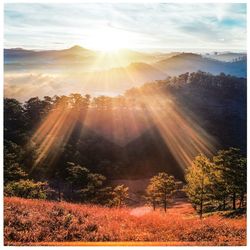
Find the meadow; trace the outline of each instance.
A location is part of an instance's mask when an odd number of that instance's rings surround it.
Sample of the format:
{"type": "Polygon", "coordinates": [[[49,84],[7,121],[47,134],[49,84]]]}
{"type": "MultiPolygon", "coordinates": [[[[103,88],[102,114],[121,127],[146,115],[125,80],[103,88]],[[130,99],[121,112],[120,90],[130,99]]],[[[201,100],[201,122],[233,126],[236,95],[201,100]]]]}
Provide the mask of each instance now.
{"type": "Polygon", "coordinates": [[[20,246],[31,245],[134,245],[200,245],[213,246],[217,245],[222,246],[232,245],[237,246],[242,245],[246,245],[246,217],[242,216],[232,218],[218,213],[207,215],[201,221],[189,202],[181,200],[176,201],[168,208],[166,213],[159,209],[155,211],[148,207],[135,207],[111,208],[100,206],[84,204],[76,204],[64,202],[56,202],[36,200],[11,197],[6,197],[4,201],[4,240],[5,245],[18,245],[20,246]]]}

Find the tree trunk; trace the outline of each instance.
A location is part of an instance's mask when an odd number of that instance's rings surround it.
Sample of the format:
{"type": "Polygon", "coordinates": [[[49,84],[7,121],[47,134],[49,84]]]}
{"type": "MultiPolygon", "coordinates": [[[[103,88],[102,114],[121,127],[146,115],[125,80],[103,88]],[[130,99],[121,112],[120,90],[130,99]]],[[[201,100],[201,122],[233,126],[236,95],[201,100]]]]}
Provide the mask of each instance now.
{"type": "Polygon", "coordinates": [[[202,176],[202,181],[201,192],[200,207],[200,219],[202,219],[203,213],[203,199],[204,185],[204,176],[202,176]]]}
{"type": "Polygon", "coordinates": [[[71,184],[71,195],[70,200],[73,201],[74,200],[73,195],[73,184],[71,184]]]}
{"type": "Polygon", "coordinates": [[[202,219],[203,213],[203,201],[201,199],[200,208],[200,219],[202,219]]]}
{"type": "Polygon", "coordinates": [[[236,193],[234,191],[233,196],[233,210],[237,209],[236,208],[236,193]]]}
{"type": "Polygon", "coordinates": [[[164,210],[166,214],[167,204],[167,195],[165,191],[164,198],[164,210]]]}
{"type": "Polygon", "coordinates": [[[155,202],[153,202],[153,209],[155,212],[156,207],[155,202]]]}
{"type": "Polygon", "coordinates": [[[223,200],[223,210],[226,210],[226,197],[224,197],[223,200]]]}
{"type": "Polygon", "coordinates": [[[240,208],[244,207],[244,193],[241,194],[241,195],[239,207],[240,208]]]}
{"type": "Polygon", "coordinates": [[[58,199],[60,203],[61,201],[61,188],[59,184],[58,191],[58,199]]]}

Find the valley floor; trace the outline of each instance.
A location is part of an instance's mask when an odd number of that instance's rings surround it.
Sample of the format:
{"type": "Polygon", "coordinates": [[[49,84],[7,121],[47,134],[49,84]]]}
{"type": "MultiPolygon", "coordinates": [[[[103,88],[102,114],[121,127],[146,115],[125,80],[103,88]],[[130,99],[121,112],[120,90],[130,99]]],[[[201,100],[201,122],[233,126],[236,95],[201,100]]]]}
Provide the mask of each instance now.
{"type": "Polygon", "coordinates": [[[246,245],[246,217],[234,218],[226,218],[218,214],[205,217],[201,220],[197,216],[190,203],[184,200],[176,200],[168,209],[166,213],[160,210],[153,211],[150,207],[124,208],[108,208],[99,206],[74,204],[63,202],[55,202],[6,197],[4,200],[4,235],[5,245],[74,245],[78,246],[91,245],[172,245],[176,246],[181,245],[205,245],[209,246],[214,245],[246,245]]]}

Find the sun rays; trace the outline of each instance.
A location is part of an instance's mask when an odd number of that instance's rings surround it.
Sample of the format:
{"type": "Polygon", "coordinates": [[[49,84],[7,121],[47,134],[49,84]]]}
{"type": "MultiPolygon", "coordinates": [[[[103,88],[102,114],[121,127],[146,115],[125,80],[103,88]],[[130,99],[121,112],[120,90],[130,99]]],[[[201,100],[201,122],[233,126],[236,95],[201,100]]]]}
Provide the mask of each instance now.
{"type": "MultiPolygon", "coordinates": [[[[215,139],[206,132],[199,123],[199,120],[194,118],[192,113],[177,103],[171,93],[163,93],[153,90],[146,93],[143,90],[137,89],[136,95],[127,94],[123,96],[114,97],[100,96],[87,101],[86,97],[77,94],[66,97],[62,97],[54,106],[35,132],[31,140],[35,144],[38,149],[34,168],[37,166],[46,162],[49,167],[63,151],[63,147],[67,144],[76,125],[80,125],[81,130],[90,130],[109,141],[123,147],[140,136],[151,128],[156,128],[164,142],[166,146],[180,166],[184,169],[190,165],[194,157],[200,153],[208,155],[215,151],[216,143],[215,139]]],[[[79,132],[79,137],[81,137],[81,132],[79,132]]]]}
{"type": "MultiPolygon", "coordinates": [[[[156,128],[164,142],[166,146],[180,166],[184,169],[191,164],[194,157],[200,153],[210,155],[215,149],[216,141],[202,127],[198,118],[193,116],[193,113],[185,108],[183,104],[177,103],[171,91],[165,91],[162,94],[161,89],[152,88],[147,84],[142,88],[131,89],[123,95],[112,97],[100,95],[91,99],[84,97],[79,94],[72,94],[69,96],[62,96],[55,102],[53,107],[47,117],[43,120],[33,136],[31,140],[37,147],[37,157],[34,167],[45,162],[50,166],[62,152],[64,145],[66,145],[77,123],[82,130],[90,130],[109,141],[122,147],[133,141],[151,128],[156,128]]],[[[98,72],[98,71],[85,75],[86,82],[98,81],[100,90],[104,93],[109,92],[118,78],[125,79],[133,83],[133,86],[137,86],[139,82],[144,81],[137,74],[136,67],[144,67],[144,65],[135,66],[98,72]]],[[[96,60],[91,67],[101,64],[108,58],[107,64],[112,61],[112,62],[120,65],[122,58],[118,53],[102,53],[96,60]]],[[[82,92],[80,86],[78,92],[82,92]]],[[[80,137],[82,133],[77,133],[80,137]]],[[[84,89],[85,85],[81,88],[84,89]]]]}
{"type": "Polygon", "coordinates": [[[206,131],[195,121],[189,118],[190,114],[186,113],[179,107],[176,104],[171,98],[170,96],[156,96],[148,101],[149,105],[146,106],[149,110],[149,113],[152,118],[153,123],[156,127],[160,133],[166,145],[180,166],[184,169],[190,165],[195,156],[197,156],[200,152],[206,155],[210,155],[215,149],[216,144],[215,139],[208,135],[206,131]],[[166,103],[166,97],[168,100],[166,103]],[[159,109],[160,106],[163,109],[159,109]]]}

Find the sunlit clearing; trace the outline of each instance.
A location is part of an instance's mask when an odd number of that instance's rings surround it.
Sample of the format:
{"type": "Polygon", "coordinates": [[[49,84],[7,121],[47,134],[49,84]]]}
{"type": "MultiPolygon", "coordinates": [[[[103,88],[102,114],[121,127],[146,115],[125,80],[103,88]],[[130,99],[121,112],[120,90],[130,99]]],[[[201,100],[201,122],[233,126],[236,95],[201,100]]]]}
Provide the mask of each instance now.
{"type": "Polygon", "coordinates": [[[150,207],[139,207],[132,209],[130,213],[132,215],[138,217],[140,217],[151,212],[152,212],[153,209],[150,207]]]}

